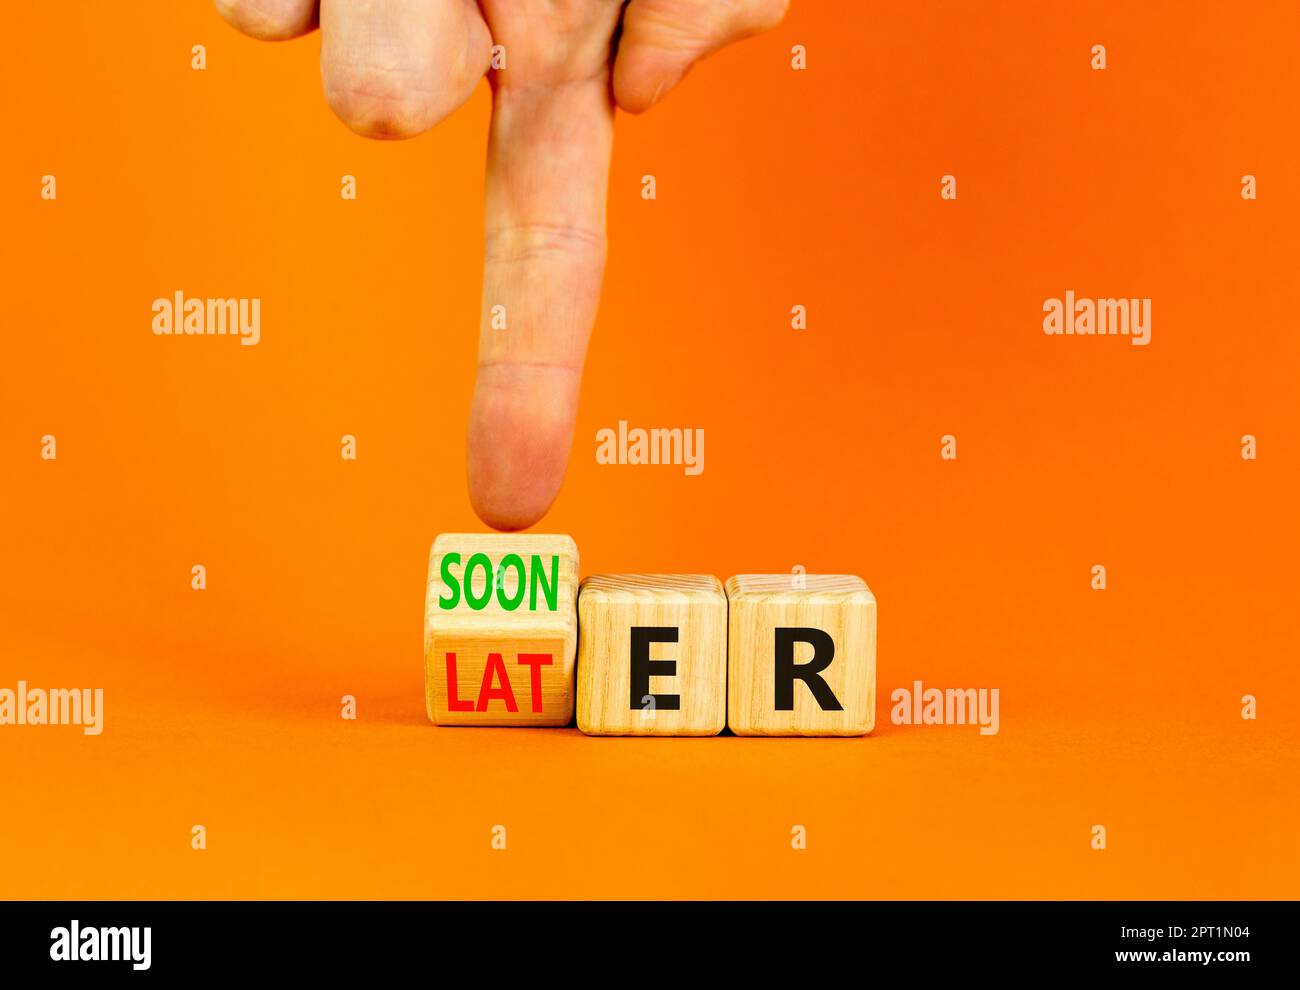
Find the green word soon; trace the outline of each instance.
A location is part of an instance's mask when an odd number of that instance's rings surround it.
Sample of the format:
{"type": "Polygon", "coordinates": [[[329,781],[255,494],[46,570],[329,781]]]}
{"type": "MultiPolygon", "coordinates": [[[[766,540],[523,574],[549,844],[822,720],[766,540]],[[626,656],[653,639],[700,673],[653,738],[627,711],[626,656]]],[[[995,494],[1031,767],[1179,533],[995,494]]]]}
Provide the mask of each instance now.
{"type": "MultiPolygon", "coordinates": [[[[551,555],[549,582],[540,555],[532,555],[527,569],[521,556],[513,553],[503,556],[495,573],[491,559],[484,553],[474,553],[464,565],[463,582],[464,599],[472,610],[482,610],[495,594],[500,607],[506,611],[514,611],[520,607],[527,591],[529,611],[537,611],[539,586],[548,611],[556,611],[558,603],[558,585],[559,555],[551,555]],[[512,568],[516,574],[514,597],[507,597],[505,576],[512,568]],[[475,593],[476,573],[480,569],[483,574],[481,595],[475,593]]],[[[448,593],[439,597],[439,607],[443,610],[455,609],[462,598],[462,581],[451,569],[462,564],[461,554],[445,553],[441,560],[441,577],[448,593]]]]}

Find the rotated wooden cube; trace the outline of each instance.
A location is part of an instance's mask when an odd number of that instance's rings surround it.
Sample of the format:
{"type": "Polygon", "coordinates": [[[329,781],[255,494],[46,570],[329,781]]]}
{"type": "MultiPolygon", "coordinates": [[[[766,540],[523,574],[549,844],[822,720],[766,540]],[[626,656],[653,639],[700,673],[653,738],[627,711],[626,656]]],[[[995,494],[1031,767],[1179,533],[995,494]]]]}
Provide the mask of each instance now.
{"type": "Polygon", "coordinates": [[[430,556],[425,608],[425,676],[427,713],[437,725],[523,726],[564,726],[573,717],[577,624],[576,608],[578,555],[573,538],[564,535],[442,534],[435,539],[430,556]]]}
{"type": "Polygon", "coordinates": [[[862,579],[848,575],[737,575],[726,582],[729,614],[728,657],[728,727],[738,735],[852,736],[865,734],[874,727],[875,689],[876,602],[862,579]]]}
{"type": "Polygon", "coordinates": [[[593,575],[582,582],[579,598],[580,634],[577,694],[577,722],[583,733],[598,735],[715,735],[726,723],[726,671],[727,603],[720,580],[710,575],[637,575],[593,575]]]}

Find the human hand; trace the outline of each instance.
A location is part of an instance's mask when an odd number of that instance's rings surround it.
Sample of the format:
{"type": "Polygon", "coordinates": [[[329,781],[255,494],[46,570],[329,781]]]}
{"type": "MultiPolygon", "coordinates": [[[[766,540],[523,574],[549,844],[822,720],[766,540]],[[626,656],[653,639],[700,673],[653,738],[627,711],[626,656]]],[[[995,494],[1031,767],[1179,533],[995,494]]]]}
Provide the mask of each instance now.
{"type": "Polygon", "coordinates": [[[375,138],[405,138],[424,132],[467,101],[485,72],[492,86],[493,108],[487,160],[485,261],[478,372],[469,423],[468,481],[472,504],[483,521],[501,530],[531,526],[549,509],[562,481],[575,426],[580,379],[597,306],[605,259],[606,192],[615,106],[638,114],[661,100],[698,60],[730,43],[779,23],[788,0],[214,0],[223,17],[243,33],[267,40],[291,39],[320,27],[322,84],[330,106],[353,131],[375,138]],[[503,306],[509,329],[492,330],[492,311],[503,306]],[[503,46],[504,67],[491,68],[493,44],[503,46]]]}

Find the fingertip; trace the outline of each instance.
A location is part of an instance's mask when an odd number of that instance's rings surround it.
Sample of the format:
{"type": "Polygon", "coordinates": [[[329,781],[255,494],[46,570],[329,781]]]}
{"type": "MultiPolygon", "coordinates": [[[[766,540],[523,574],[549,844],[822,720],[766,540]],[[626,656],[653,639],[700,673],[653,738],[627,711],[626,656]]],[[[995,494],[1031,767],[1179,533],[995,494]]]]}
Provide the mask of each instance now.
{"type": "Polygon", "coordinates": [[[727,4],[714,0],[639,0],[627,7],[623,24],[623,33],[614,62],[614,90],[616,103],[627,112],[641,113],[658,103],[679,84],[695,63],[731,43],[770,29],[783,20],[789,0],[731,0],[727,4]]]}
{"type": "Polygon", "coordinates": [[[323,9],[323,37],[320,60],[323,89],[330,108],[353,132],[369,138],[404,139],[424,134],[465,104],[472,96],[487,67],[491,49],[490,35],[482,17],[433,3],[400,8],[405,17],[381,18],[366,5],[328,4],[323,9]]]}
{"type": "Polygon", "coordinates": [[[471,453],[469,463],[469,490],[471,504],[477,516],[488,526],[499,531],[516,531],[529,528],[543,518],[557,496],[562,477],[511,477],[510,462],[513,452],[501,447],[479,447],[478,453],[471,453]]]}
{"type": "Polygon", "coordinates": [[[481,520],[494,529],[511,531],[527,528],[540,520],[551,507],[561,487],[572,441],[577,395],[577,373],[569,369],[549,366],[501,364],[481,367],[470,414],[467,470],[471,504],[481,520]]]}
{"type": "Polygon", "coordinates": [[[504,493],[495,494],[486,490],[478,493],[471,485],[471,503],[478,518],[494,530],[505,532],[513,532],[527,529],[539,521],[549,508],[550,502],[522,505],[512,496],[501,497],[504,493]]]}
{"type": "Polygon", "coordinates": [[[349,63],[331,57],[322,61],[322,80],[326,101],[339,119],[358,135],[369,138],[395,140],[409,139],[427,132],[466,103],[472,95],[479,78],[466,73],[420,84],[413,84],[409,73],[363,63],[349,63]]]}
{"type": "Polygon", "coordinates": [[[213,0],[218,14],[238,31],[257,40],[270,41],[280,41],[289,40],[311,32],[318,25],[318,13],[316,0],[213,0]]]}
{"type": "Polygon", "coordinates": [[[641,57],[636,53],[628,53],[628,57],[618,59],[614,66],[613,87],[615,100],[620,109],[633,114],[641,114],[660,103],[684,77],[689,67],[671,64],[656,64],[659,60],[654,61],[641,57]]]}

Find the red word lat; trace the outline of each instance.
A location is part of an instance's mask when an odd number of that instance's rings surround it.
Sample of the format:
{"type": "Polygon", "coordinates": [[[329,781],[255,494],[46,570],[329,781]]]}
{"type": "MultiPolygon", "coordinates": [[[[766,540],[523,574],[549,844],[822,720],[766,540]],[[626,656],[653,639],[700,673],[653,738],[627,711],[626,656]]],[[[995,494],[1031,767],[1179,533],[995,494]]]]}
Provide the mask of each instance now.
{"type": "MultiPolygon", "coordinates": [[[[489,653],[476,703],[468,699],[459,699],[457,685],[456,654],[450,651],[446,654],[447,676],[448,711],[468,711],[486,712],[489,700],[502,700],[508,712],[518,713],[518,707],[501,653],[489,653]]],[[[541,666],[553,664],[552,654],[520,653],[517,659],[518,664],[530,667],[531,679],[531,712],[538,713],[543,712],[542,699],[541,666]]]]}

